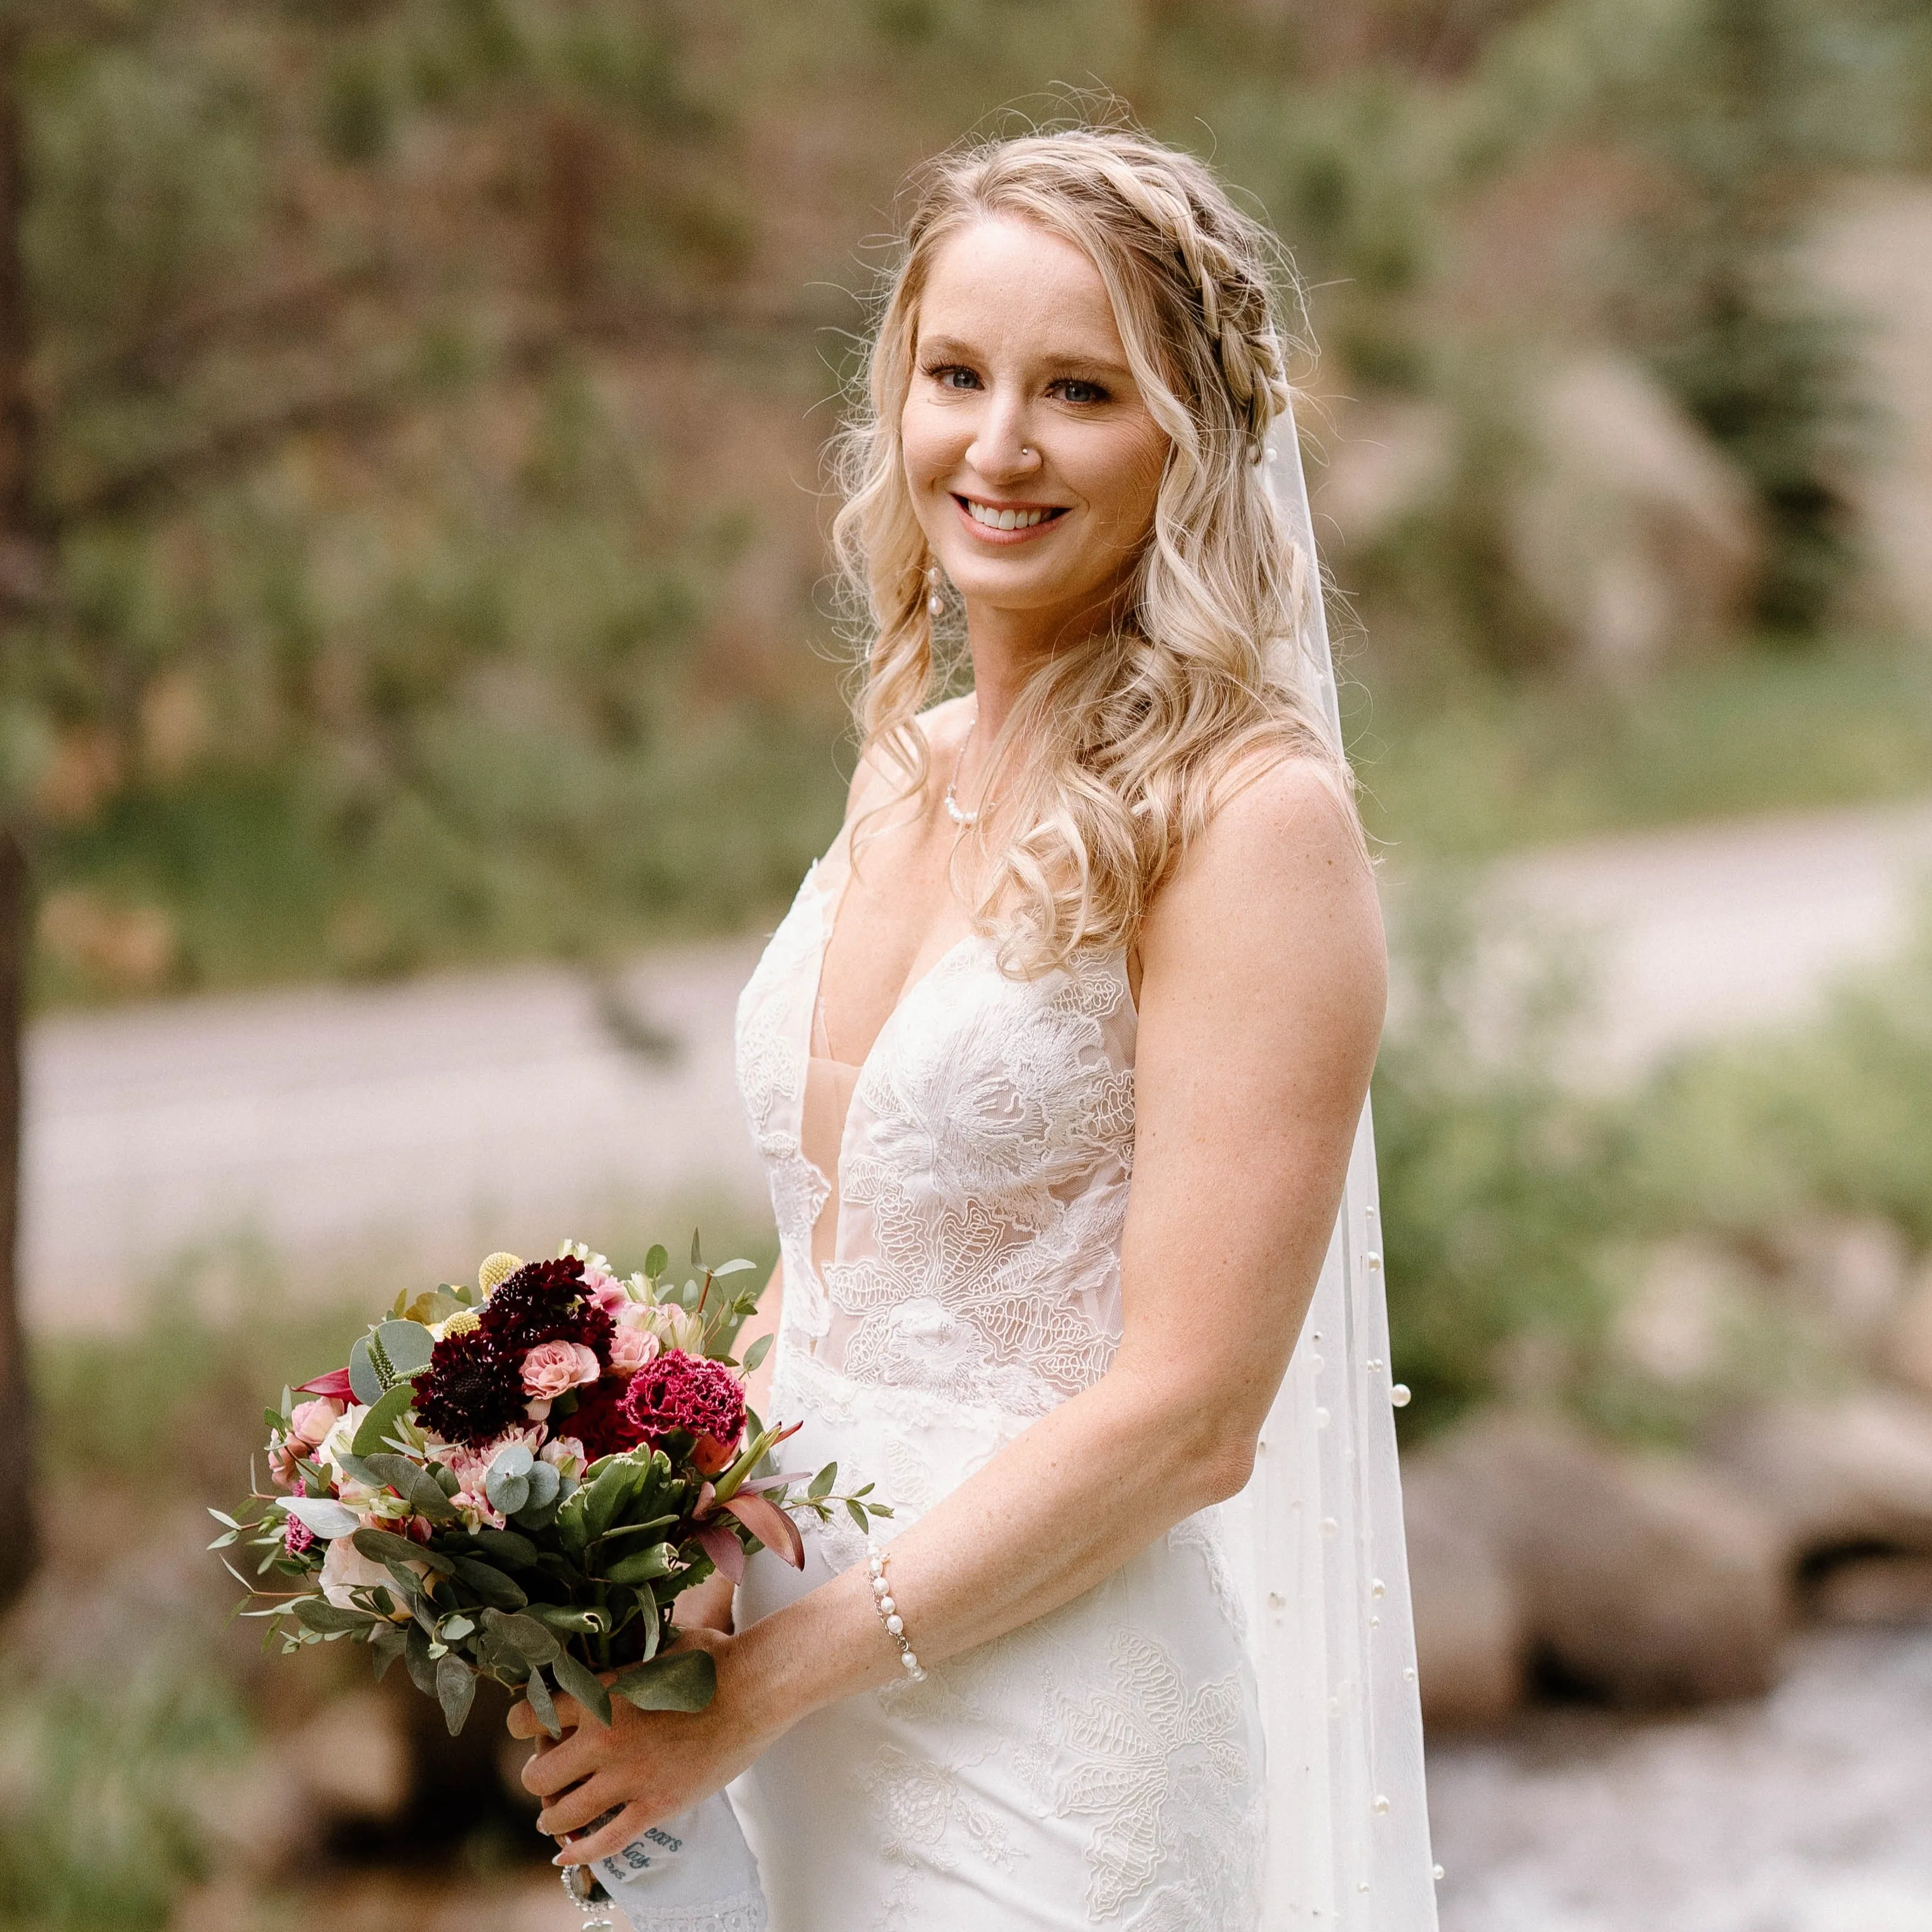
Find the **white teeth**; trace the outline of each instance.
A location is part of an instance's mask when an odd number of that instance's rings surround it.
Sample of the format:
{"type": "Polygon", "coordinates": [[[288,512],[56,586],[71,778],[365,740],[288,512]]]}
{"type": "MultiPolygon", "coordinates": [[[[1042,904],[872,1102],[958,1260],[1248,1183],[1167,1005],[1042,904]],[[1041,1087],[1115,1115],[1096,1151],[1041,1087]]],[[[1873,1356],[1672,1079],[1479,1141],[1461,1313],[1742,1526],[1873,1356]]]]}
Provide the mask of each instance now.
{"type": "Polygon", "coordinates": [[[1034,526],[1041,522],[1047,513],[1042,510],[1022,512],[1012,509],[997,510],[968,498],[967,506],[970,515],[986,526],[1004,530],[1034,526]]]}

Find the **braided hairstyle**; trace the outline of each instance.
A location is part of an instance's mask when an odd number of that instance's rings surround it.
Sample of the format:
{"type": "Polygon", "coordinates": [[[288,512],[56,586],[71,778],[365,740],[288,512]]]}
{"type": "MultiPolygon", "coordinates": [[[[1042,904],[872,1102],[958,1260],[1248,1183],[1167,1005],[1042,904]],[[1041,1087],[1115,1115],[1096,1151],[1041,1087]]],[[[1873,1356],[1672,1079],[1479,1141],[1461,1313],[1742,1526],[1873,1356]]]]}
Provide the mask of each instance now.
{"type": "Polygon", "coordinates": [[[952,237],[982,219],[1022,219],[1082,248],[1103,279],[1137,386],[1169,443],[1149,539],[1118,627],[1054,653],[1031,676],[990,752],[986,784],[1012,829],[976,913],[983,927],[999,931],[1005,970],[1031,975],[1064,963],[1076,949],[1130,942],[1151,896],[1239,774],[1254,771],[1267,748],[1317,760],[1353,814],[1346,764],[1328,736],[1309,674],[1307,566],[1280,518],[1260,466],[1271,431],[1290,406],[1289,343],[1276,307],[1286,265],[1272,235],[1240,210],[1205,164],[1129,128],[1081,128],[976,144],[940,156],[916,177],[896,266],[886,278],[860,393],[838,447],[844,502],[832,531],[865,662],[855,710],[863,750],[900,775],[892,804],[923,792],[929,764],[918,714],[937,693],[949,617],[930,610],[927,549],[904,477],[899,421],[912,378],[920,303],[938,252],[952,237]]]}

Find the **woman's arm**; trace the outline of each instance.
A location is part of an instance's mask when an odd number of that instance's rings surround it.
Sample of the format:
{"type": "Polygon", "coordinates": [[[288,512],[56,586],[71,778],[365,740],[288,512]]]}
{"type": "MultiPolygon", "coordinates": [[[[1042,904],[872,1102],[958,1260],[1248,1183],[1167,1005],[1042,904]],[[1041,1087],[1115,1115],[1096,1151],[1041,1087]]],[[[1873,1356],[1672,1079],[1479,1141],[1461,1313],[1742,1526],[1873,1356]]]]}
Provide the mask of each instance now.
{"type": "MultiPolygon", "coordinates": [[[[1372,881],[1348,818],[1320,772],[1294,762],[1272,767],[1226,804],[1161,892],[1142,932],[1134,1170],[1122,1252],[1123,1338],[1107,1374],[1037,1423],[893,1543],[892,1584],[910,1640],[927,1664],[961,1653],[1054,1610],[1097,1583],[1180,1519],[1238,1490],[1298,1332],[1331,1232],[1382,1021],[1386,974],[1372,881]]],[[[623,1814],[570,1850],[572,1860],[599,1857],[718,1787],[809,1711],[899,1676],[898,1652],[874,1613],[867,1576],[850,1570],[732,1638],[698,1636],[718,1660],[719,1694],[704,1714],[639,1714],[622,1706],[610,1731],[587,1725],[532,1760],[525,1781],[550,1802],[539,1823],[560,1835],[622,1804],[623,1814]]],[[[534,1723],[520,1707],[515,1727],[533,1735],[534,1723]]]]}

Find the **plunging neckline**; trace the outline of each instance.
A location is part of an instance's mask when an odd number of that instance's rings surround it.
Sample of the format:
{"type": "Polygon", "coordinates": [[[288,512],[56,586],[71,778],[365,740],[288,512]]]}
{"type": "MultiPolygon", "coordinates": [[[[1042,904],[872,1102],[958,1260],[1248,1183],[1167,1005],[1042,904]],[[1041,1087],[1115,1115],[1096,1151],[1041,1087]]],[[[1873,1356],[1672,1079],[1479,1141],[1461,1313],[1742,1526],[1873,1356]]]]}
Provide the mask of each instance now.
{"type": "MultiPolygon", "coordinates": [[[[854,1072],[855,1091],[901,1013],[934,975],[969,943],[984,940],[986,935],[969,928],[936,956],[920,973],[904,985],[880,1024],[863,1055],[856,1062],[812,1052],[824,1000],[824,979],[826,964],[854,875],[849,827],[842,835],[844,874],[828,906],[821,902],[819,942],[807,1019],[806,1055],[854,1072]]],[[[838,1149],[842,1165],[844,1136],[842,1124],[838,1149]]],[[[829,1027],[824,1036],[830,1046],[829,1027]]]]}

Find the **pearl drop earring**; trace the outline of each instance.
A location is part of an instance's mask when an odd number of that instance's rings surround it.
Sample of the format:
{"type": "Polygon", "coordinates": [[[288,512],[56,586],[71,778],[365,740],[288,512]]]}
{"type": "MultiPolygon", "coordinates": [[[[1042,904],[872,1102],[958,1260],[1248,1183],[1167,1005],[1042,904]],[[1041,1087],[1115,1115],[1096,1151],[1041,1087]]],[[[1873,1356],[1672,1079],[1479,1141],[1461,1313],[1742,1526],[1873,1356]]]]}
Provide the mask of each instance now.
{"type": "Polygon", "coordinates": [[[937,618],[942,615],[944,610],[944,601],[938,587],[940,580],[940,571],[935,563],[929,567],[925,574],[928,589],[927,607],[930,616],[937,618]]]}

